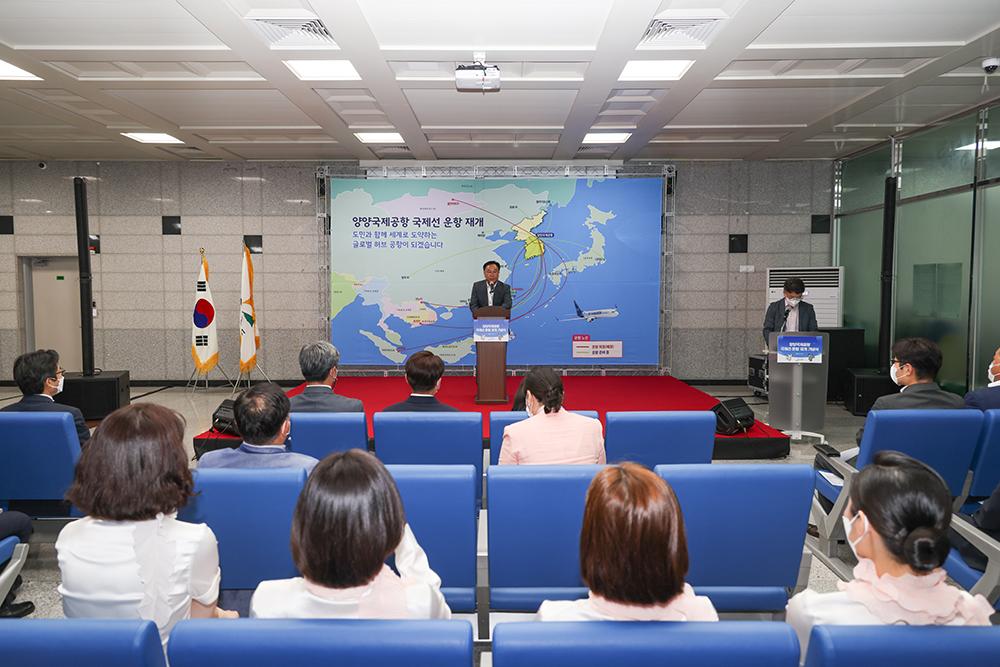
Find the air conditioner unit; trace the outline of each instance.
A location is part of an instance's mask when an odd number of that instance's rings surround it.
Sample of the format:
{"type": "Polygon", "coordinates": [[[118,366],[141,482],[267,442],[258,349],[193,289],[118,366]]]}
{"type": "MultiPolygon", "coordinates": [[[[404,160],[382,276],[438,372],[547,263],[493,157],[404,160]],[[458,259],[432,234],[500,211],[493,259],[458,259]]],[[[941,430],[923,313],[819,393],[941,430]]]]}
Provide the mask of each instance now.
{"type": "Polygon", "coordinates": [[[843,278],[843,267],[808,267],[804,268],[767,268],[767,294],[764,308],[774,301],[783,298],[783,285],[786,279],[796,277],[802,279],[805,285],[803,300],[814,306],[819,328],[839,328],[843,326],[842,292],[843,278]]]}

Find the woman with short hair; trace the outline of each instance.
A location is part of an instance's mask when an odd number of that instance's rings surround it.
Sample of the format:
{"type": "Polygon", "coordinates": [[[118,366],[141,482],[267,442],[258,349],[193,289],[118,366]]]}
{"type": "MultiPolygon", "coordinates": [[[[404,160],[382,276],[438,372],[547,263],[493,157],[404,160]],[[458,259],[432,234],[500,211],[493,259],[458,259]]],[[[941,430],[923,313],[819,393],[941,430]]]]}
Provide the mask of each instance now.
{"type": "Polygon", "coordinates": [[[822,594],[807,590],[793,597],[787,605],[786,619],[797,631],[804,661],[813,625],[988,625],[993,609],[982,595],[975,596],[945,583],[946,572],[941,568],[950,550],[948,534],[952,515],[950,491],[938,473],[924,463],[899,452],[884,450],[876,453],[870,465],[864,467],[854,479],[843,518],[848,542],[858,561],[852,581],[838,583],[841,592],[822,594]]]}
{"type": "Polygon", "coordinates": [[[719,617],[708,597],[696,596],[690,585],[684,581],[689,565],[683,516],[675,494],[665,480],[639,464],[627,462],[599,470],[588,489],[580,541],[580,564],[582,578],[590,590],[588,598],[574,601],[544,601],[535,619],[545,621],[618,620],[717,621],[719,617]]]}
{"type": "Polygon", "coordinates": [[[236,613],[217,609],[220,575],[216,537],[208,526],[178,521],[175,513],[186,505],[193,494],[193,480],[183,445],[184,423],[178,412],[150,403],[135,403],[112,412],[98,426],[76,465],[74,481],[65,497],[88,516],[63,527],[55,544],[62,581],[57,590],[62,594],[64,615],[69,618],[138,619],[153,620],[157,626],[164,646],[175,623],[185,618],[236,617],[236,613]]]}
{"type": "Polygon", "coordinates": [[[541,366],[530,369],[520,386],[524,389],[524,402],[529,418],[506,426],[498,459],[498,464],[605,464],[606,458],[601,421],[568,411],[563,408],[564,390],[561,378],[551,367],[541,366]]]}
{"type": "Polygon", "coordinates": [[[429,566],[427,558],[406,521],[403,505],[394,481],[382,463],[373,454],[355,449],[329,455],[319,463],[309,477],[296,505],[291,531],[291,552],[302,577],[261,582],[251,599],[249,616],[264,618],[383,618],[387,619],[450,618],[451,612],[440,590],[441,580],[429,566]],[[384,562],[393,552],[398,576],[384,562]]]}

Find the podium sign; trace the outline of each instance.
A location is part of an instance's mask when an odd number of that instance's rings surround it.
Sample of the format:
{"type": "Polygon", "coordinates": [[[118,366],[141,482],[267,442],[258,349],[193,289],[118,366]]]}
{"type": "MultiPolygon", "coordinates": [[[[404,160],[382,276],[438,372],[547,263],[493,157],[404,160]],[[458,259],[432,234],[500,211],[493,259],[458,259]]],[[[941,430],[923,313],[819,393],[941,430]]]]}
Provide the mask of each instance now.
{"type": "Polygon", "coordinates": [[[474,320],[474,326],[473,339],[475,343],[486,342],[509,342],[509,327],[508,320],[496,318],[482,318],[474,320]]]}
{"type": "Polygon", "coordinates": [[[819,335],[781,335],[778,342],[777,357],[778,363],[823,363],[823,337],[819,335]]]}

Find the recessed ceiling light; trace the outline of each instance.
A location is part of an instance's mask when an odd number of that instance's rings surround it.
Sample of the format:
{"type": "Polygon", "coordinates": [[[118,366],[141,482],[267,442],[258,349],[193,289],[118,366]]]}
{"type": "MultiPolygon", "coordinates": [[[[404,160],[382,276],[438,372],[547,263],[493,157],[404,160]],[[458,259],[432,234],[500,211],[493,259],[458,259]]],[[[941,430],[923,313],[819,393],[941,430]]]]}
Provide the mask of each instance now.
{"type": "Polygon", "coordinates": [[[354,135],[363,143],[404,143],[401,135],[397,132],[359,132],[354,135]]]}
{"type": "Polygon", "coordinates": [[[284,62],[300,80],[361,80],[360,76],[350,61],[346,60],[289,60],[284,62]]]}
{"type": "Polygon", "coordinates": [[[40,78],[26,71],[12,65],[4,61],[0,61],[0,79],[9,80],[41,80],[40,78]]]}
{"type": "MultiPolygon", "coordinates": [[[[988,140],[984,142],[986,150],[991,150],[1000,148],[1000,140],[996,140],[992,141],[988,140]]],[[[954,149],[957,150],[975,150],[977,144],[973,143],[954,149]]]]}
{"type": "Polygon", "coordinates": [[[171,144],[180,144],[185,142],[165,133],[121,133],[122,135],[142,143],[171,144]]]}
{"type": "Polygon", "coordinates": [[[631,133],[587,133],[582,142],[584,144],[618,144],[625,143],[631,135],[631,133]]]}
{"type": "Polygon", "coordinates": [[[690,60],[638,60],[634,61],[628,61],[620,76],[618,81],[674,80],[680,79],[694,61],[690,60]]]}

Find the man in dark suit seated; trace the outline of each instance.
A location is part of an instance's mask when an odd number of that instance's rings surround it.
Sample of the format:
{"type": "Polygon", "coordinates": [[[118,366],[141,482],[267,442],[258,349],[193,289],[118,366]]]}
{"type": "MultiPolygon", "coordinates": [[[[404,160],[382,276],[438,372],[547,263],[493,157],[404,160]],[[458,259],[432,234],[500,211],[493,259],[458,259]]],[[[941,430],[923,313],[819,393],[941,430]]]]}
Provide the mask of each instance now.
{"type": "Polygon", "coordinates": [[[303,346],[300,351],[299,358],[301,372],[307,384],[302,393],[290,398],[290,412],[364,412],[364,408],[361,400],[345,397],[337,394],[333,391],[336,384],[340,354],[336,347],[325,340],[303,346]]]}
{"type": "Polygon", "coordinates": [[[485,263],[483,267],[485,280],[474,282],[469,304],[470,310],[474,311],[484,306],[500,306],[510,311],[512,304],[512,298],[510,286],[499,281],[500,264],[492,260],[485,263]]]}
{"type": "MultiPolygon", "coordinates": [[[[987,370],[989,382],[988,386],[980,389],[968,392],[965,396],[965,404],[967,408],[984,411],[992,409],[1000,409],[1000,348],[995,354],[987,370]]],[[[1000,500],[997,501],[998,509],[1000,509],[1000,500]]]]}
{"type": "MultiPolygon", "coordinates": [[[[966,521],[996,540],[1000,541],[1000,486],[998,486],[987,500],[971,515],[957,514],[959,518],[966,521]]],[[[949,535],[952,546],[958,551],[969,566],[977,570],[985,572],[988,562],[987,557],[952,528],[949,535]]]]}
{"type": "Polygon", "coordinates": [[[812,305],[801,300],[805,289],[804,283],[800,278],[792,277],[784,282],[783,289],[784,297],[770,304],[767,310],[763,327],[764,346],[768,347],[769,335],[773,332],[809,332],[818,330],[818,325],[814,309],[812,305]]]}
{"type": "Polygon", "coordinates": [[[24,395],[19,402],[3,407],[2,411],[20,412],[69,412],[73,417],[80,445],[82,446],[90,439],[90,432],[79,408],[55,403],[53,397],[62,391],[64,383],[64,370],[58,365],[59,355],[55,350],[36,350],[19,356],[14,362],[13,371],[14,380],[24,395]]]}
{"type": "Polygon", "coordinates": [[[424,350],[411,355],[406,361],[406,379],[410,386],[412,392],[409,398],[402,402],[385,407],[384,412],[434,411],[451,412],[461,412],[456,408],[442,403],[434,396],[440,388],[445,365],[441,358],[429,351],[424,350]]]}

